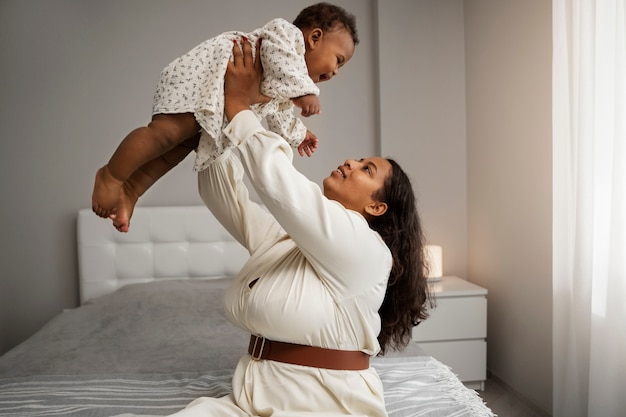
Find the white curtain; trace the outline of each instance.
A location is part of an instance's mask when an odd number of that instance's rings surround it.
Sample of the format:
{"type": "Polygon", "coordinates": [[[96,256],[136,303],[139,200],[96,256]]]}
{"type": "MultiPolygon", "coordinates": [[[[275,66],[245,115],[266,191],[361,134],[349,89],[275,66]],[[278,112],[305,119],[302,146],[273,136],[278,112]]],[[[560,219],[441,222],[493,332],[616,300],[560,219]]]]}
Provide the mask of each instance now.
{"type": "Polygon", "coordinates": [[[625,0],[553,0],[553,211],[553,408],[555,417],[626,417],[626,63],[625,0]]]}

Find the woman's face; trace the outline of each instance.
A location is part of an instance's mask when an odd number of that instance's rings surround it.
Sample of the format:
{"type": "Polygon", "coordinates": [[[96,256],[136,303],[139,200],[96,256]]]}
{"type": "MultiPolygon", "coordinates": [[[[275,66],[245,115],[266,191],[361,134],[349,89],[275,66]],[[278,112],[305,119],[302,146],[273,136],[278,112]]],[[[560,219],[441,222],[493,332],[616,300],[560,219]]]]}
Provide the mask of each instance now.
{"type": "Polygon", "coordinates": [[[381,157],[372,157],[359,160],[347,160],[324,179],[323,184],[324,195],[328,198],[340,202],[344,207],[358,212],[366,216],[383,214],[387,208],[386,204],[372,198],[383,186],[392,169],[390,162],[386,159],[381,157]]]}

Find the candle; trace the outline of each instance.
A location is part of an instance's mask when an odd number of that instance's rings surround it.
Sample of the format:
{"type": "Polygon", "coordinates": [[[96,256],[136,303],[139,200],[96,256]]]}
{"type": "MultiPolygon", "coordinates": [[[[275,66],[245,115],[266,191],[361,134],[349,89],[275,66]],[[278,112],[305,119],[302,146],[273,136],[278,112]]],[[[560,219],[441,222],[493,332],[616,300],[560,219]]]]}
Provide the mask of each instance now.
{"type": "Polygon", "coordinates": [[[430,279],[436,280],[437,278],[441,278],[443,274],[442,271],[442,247],[437,245],[432,245],[428,244],[430,245],[425,245],[425,261],[428,268],[428,273],[427,277],[430,279]]]}

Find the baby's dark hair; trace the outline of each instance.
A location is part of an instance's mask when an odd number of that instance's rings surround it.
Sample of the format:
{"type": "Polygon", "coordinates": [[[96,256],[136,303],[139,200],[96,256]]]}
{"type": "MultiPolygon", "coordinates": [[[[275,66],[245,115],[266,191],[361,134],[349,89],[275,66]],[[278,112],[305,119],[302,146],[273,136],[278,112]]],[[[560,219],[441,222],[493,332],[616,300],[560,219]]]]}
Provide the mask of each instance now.
{"type": "Polygon", "coordinates": [[[342,26],[350,32],[354,43],[356,46],[359,42],[356,26],[355,16],[349,13],[341,7],[324,2],[322,2],[307,7],[301,11],[294,21],[293,24],[301,30],[315,28],[320,28],[325,32],[335,30],[337,25],[342,26]]]}

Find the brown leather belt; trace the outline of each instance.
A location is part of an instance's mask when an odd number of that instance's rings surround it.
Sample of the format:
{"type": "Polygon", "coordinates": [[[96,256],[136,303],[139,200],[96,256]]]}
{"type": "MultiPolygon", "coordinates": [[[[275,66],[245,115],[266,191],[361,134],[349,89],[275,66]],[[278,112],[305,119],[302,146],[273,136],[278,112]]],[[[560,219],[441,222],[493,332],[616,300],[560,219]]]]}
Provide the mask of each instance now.
{"type": "Polygon", "coordinates": [[[254,360],[270,360],[292,364],[319,368],[339,370],[364,370],[369,368],[369,355],[360,351],[352,351],[329,349],[319,347],[309,346],[269,340],[259,336],[251,335],[248,352],[254,360]]]}

